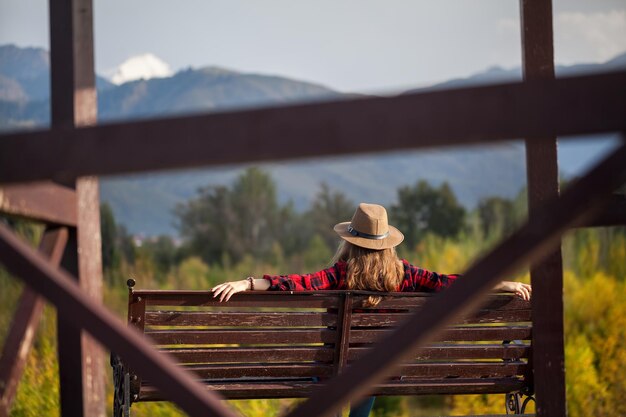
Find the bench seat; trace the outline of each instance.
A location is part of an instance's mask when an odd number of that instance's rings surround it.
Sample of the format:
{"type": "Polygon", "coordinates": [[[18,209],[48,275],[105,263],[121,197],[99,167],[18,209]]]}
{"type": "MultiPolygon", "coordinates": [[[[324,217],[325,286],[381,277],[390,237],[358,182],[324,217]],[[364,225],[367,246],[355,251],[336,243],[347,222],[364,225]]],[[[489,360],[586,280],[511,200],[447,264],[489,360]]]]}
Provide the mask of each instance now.
{"type": "MultiPolygon", "coordinates": [[[[282,292],[247,292],[235,294],[228,303],[220,303],[207,291],[136,290],[129,284],[128,323],[147,335],[158,349],[170,355],[191,372],[210,390],[228,399],[292,398],[307,397],[324,382],[355,362],[372,347],[423,306],[432,295],[419,293],[379,293],[383,298],[374,309],[363,305],[371,293],[356,291],[282,292]]],[[[492,294],[477,311],[443,330],[432,344],[417,349],[410,359],[399,365],[391,378],[369,390],[372,395],[492,394],[499,393],[514,395],[518,403],[522,395],[532,396],[532,369],[530,363],[532,343],[531,303],[509,294],[492,294]]],[[[115,382],[115,416],[129,415],[129,406],[134,402],[168,400],[151,383],[133,370],[133,365],[112,354],[115,382]]]]}

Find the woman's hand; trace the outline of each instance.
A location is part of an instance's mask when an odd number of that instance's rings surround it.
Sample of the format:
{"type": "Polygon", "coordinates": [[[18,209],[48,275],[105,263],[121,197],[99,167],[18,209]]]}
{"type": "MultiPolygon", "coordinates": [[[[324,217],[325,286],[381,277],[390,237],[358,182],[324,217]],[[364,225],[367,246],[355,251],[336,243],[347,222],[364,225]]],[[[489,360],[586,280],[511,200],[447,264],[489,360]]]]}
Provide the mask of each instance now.
{"type": "Polygon", "coordinates": [[[223,283],[218,285],[210,290],[214,293],[213,298],[220,296],[220,302],[229,300],[233,294],[245,291],[250,289],[250,281],[246,279],[245,280],[235,281],[223,283]]]}
{"type": "Polygon", "coordinates": [[[494,289],[496,290],[514,293],[519,296],[523,299],[528,301],[531,297],[532,293],[532,289],[531,285],[517,282],[503,281],[497,285],[494,289]]]}

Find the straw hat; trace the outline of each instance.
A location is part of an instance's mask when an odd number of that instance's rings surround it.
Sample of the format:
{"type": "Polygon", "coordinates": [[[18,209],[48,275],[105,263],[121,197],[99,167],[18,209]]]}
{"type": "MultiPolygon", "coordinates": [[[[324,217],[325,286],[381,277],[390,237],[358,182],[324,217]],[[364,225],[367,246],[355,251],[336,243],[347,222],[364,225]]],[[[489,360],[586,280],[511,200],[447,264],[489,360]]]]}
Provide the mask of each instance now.
{"type": "Polygon", "coordinates": [[[401,243],[404,238],[403,234],[396,228],[388,224],[388,219],[386,209],[382,206],[374,204],[361,203],[356,210],[350,222],[343,222],[334,226],[335,232],[343,239],[355,245],[365,248],[379,250],[394,247],[401,243]]]}

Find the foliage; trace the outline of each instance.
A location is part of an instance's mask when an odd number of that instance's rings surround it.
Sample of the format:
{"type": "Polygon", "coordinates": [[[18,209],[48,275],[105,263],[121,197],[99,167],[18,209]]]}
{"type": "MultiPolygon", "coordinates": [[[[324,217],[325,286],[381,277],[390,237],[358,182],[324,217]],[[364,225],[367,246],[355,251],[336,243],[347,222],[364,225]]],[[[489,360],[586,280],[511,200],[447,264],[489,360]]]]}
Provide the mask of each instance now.
{"type": "MultiPolygon", "coordinates": [[[[209,289],[217,283],[253,275],[314,271],[328,265],[336,243],[331,225],[350,218],[355,207],[337,192],[324,185],[306,213],[297,213],[291,203],[277,204],[274,183],[264,171],[249,170],[230,187],[207,189],[178,209],[182,229],[187,231],[183,247],[178,247],[171,238],[162,236],[138,246],[104,206],[102,210],[103,251],[106,251],[104,303],[121,317],[125,318],[127,297],[126,278],[135,277],[141,288],[209,289]]],[[[626,349],[622,349],[626,334],[626,228],[579,229],[571,233],[563,240],[564,276],[566,385],[569,415],[573,417],[591,415],[615,416],[626,415],[626,409],[622,399],[626,393],[626,349]]],[[[441,218],[412,234],[414,241],[399,248],[400,255],[415,264],[439,272],[463,272],[525,216],[525,202],[522,193],[514,200],[486,199],[473,211],[464,215],[462,226],[449,235],[436,227],[441,218]]],[[[47,307],[10,416],[59,415],[58,392],[58,368],[56,358],[56,318],[53,310],[47,307]]],[[[477,395],[449,397],[379,397],[372,413],[372,417],[454,414],[503,414],[504,395],[477,395]]],[[[422,215],[437,206],[432,201],[447,200],[451,208],[456,201],[444,185],[438,188],[419,183],[413,187],[405,187],[404,195],[392,209],[422,225],[422,215]],[[414,210],[419,193],[431,198],[427,211],[414,210]]],[[[7,331],[22,285],[0,268],[0,342],[7,331]]],[[[297,404],[296,399],[231,401],[233,407],[249,417],[282,415],[297,404]]],[[[173,417],[186,415],[171,403],[141,403],[133,406],[134,416],[173,417]]],[[[7,222],[35,246],[44,227],[5,218],[7,222]]],[[[528,274],[523,271],[511,278],[528,282],[528,274]]],[[[409,238],[412,230],[397,222],[398,216],[394,221],[409,238]]]]}
{"type": "Polygon", "coordinates": [[[501,236],[509,234],[513,229],[515,225],[515,221],[513,207],[513,201],[499,197],[491,197],[482,200],[479,204],[477,210],[479,214],[485,237],[493,235],[501,236]]]}
{"type": "Polygon", "coordinates": [[[336,234],[333,229],[334,225],[342,221],[349,221],[353,215],[356,205],[343,194],[337,191],[332,191],[327,184],[322,183],[321,188],[311,206],[308,217],[308,223],[313,225],[313,234],[321,237],[329,248],[333,248],[337,246],[338,239],[336,234]]]}
{"type": "Polygon", "coordinates": [[[419,180],[414,186],[405,186],[398,189],[398,203],[390,208],[390,220],[404,233],[406,245],[411,248],[423,239],[424,235],[428,232],[444,237],[452,237],[458,234],[463,226],[465,210],[457,200],[449,185],[445,182],[438,188],[432,186],[423,180],[419,180]]]}
{"type": "Polygon", "coordinates": [[[179,230],[188,243],[190,252],[198,255],[209,264],[221,260],[224,253],[231,261],[238,262],[247,254],[262,256],[269,252],[273,241],[278,238],[279,209],[276,197],[275,185],[268,174],[256,168],[250,168],[236,180],[231,188],[220,186],[200,189],[198,197],[178,206],[175,211],[179,221],[179,230]]]}

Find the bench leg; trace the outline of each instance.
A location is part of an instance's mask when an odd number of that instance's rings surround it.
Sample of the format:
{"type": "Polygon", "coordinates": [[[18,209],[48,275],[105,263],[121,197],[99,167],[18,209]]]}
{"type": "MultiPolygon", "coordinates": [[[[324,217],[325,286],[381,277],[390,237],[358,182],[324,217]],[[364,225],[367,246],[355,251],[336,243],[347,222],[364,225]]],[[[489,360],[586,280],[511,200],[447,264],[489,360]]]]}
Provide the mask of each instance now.
{"type": "Polygon", "coordinates": [[[522,401],[524,395],[520,392],[512,392],[505,395],[505,405],[507,414],[524,414],[527,406],[530,401],[536,401],[532,395],[528,396],[522,401]]]}
{"type": "Polygon", "coordinates": [[[130,375],[127,371],[124,375],[124,405],[123,403],[124,411],[124,417],[130,417],[130,375]]]}
{"type": "Polygon", "coordinates": [[[507,414],[521,414],[521,393],[517,392],[512,392],[505,395],[505,402],[506,410],[507,414]]]}
{"type": "Polygon", "coordinates": [[[521,409],[521,414],[525,414],[525,410],[528,403],[528,402],[532,400],[534,402],[535,402],[535,398],[531,395],[532,396],[529,396],[523,401],[521,409]]]}
{"type": "Polygon", "coordinates": [[[120,358],[116,354],[111,354],[111,365],[113,369],[114,388],[113,403],[113,417],[130,417],[130,376],[128,372],[126,372],[120,358]]]}

